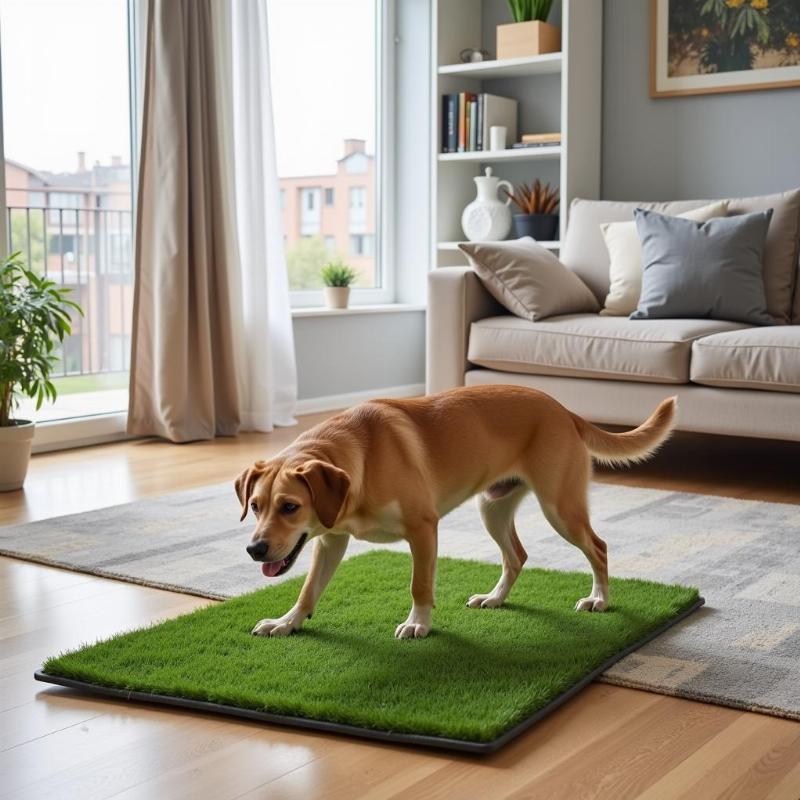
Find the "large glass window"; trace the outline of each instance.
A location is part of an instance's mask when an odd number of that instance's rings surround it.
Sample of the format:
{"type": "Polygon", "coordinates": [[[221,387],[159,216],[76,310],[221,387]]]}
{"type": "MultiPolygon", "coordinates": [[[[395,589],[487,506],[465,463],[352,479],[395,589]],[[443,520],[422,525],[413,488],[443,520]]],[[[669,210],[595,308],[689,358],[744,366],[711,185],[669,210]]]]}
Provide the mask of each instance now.
{"type": "Polygon", "coordinates": [[[38,411],[27,401],[18,416],[44,421],[119,411],[126,409],[133,284],[132,249],[128,19],[128,0],[0,0],[6,198],[6,220],[10,251],[20,251],[31,267],[72,290],[72,296],[84,309],[86,317],[73,319],[73,335],[64,343],[54,375],[60,399],[38,411]]]}
{"type": "MultiPolygon", "coordinates": [[[[386,285],[379,258],[379,195],[376,144],[379,139],[376,109],[377,80],[380,73],[380,0],[270,0],[268,4],[272,87],[278,168],[283,197],[283,224],[291,289],[300,303],[312,303],[322,285],[319,270],[332,256],[348,262],[359,273],[354,298],[358,303],[360,289],[374,290],[386,285]],[[354,244],[353,234],[359,234],[358,244],[354,244]]],[[[361,292],[365,301],[375,301],[375,292],[361,292]]]]}

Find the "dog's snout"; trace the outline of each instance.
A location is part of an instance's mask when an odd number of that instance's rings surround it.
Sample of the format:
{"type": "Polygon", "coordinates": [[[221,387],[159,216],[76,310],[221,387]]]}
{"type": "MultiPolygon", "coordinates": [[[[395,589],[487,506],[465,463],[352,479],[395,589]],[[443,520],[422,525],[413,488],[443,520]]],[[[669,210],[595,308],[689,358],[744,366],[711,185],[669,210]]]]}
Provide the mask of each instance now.
{"type": "Polygon", "coordinates": [[[247,551],[253,560],[262,560],[265,558],[268,548],[267,543],[260,539],[259,541],[250,543],[246,548],[247,551]]]}

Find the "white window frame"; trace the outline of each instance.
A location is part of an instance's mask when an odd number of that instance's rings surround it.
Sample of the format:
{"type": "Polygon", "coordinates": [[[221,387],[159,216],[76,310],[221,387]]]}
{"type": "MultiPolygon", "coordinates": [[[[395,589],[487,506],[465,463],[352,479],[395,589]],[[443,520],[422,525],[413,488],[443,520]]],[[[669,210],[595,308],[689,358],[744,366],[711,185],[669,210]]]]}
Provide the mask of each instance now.
{"type": "MultiPolygon", "coordinates": [[[[375,250],[376,263],[380,286],[372,288],[353,288],[350,297],[350,305],[375,305],[392,304],[396,302],[396,282],[393,240],[393,221],[390,213],[394,174],[393,168],[394,158],[393,92],[395,72],[395,30],[396,0],[373,0],[376,4],[376,22],[377,64],[375,124],[376,128],[375,177],[375,241],[379,244],[375,250]]],[[[321,307],[325,304],[322,289],[290,291],[291,308],[321,307]]]]}

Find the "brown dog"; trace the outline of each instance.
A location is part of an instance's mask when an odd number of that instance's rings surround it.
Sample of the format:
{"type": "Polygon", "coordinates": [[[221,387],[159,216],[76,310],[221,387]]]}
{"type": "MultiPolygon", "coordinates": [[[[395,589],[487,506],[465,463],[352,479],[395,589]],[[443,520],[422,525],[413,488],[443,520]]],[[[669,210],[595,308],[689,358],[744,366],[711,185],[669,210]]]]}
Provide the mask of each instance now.
{"type": "Polygon", "coordinates": [[[649,457],[668,437],[674,424],[676,397],[664,400],[646,422],[631,432],[610,433],[591,425],[542,392],[513,386],[458,388],[415,400],[375,400],[352,408],[310,429],[270,461],[258,461],[234,482],[242,507],[242,520],[251,508],[258,520],[247,551],[268,577],[288,572],[307,540],[316,539],[311,567],[295,606],[281,618],[260,620],[252,632],[257,635],[285,635],[297,630],[311,614],[345,552],[349,536],[373,542],[408,541],[412,555],[411,612],[395,631],[396,638],[425,637],[431,628],[439,519],[475,494],[484,524],[502,552],[502,576],[490,593],[472,595],[467,604],[470,608],[495,608],[505,601],[527,557],[514,526],[515,512],[526,492],[533,491],[553,529],[587,555],[594,577],[590,595],[577,601],[576,611],[604,611],[609,603],[606,545],[591,528],[587,503],[592,458],[619,465],[649,457]]]}

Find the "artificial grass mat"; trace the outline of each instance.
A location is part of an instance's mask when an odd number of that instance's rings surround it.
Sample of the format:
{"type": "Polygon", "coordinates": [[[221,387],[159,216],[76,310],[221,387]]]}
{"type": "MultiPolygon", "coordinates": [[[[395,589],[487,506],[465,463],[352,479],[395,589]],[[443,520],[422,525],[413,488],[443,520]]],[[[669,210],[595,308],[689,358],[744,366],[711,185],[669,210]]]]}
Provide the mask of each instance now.
{"type": "Polygon", "coordinates": [[[524,569],[505,605],[498,609],[470,609],[464,605],[470,594],[489,591],[499,577],[499,565],[445,558],[438,559],[437,598],[432,632],[423,640],[396,640],[392,633],[409,612],[410,555],[377,550],[347,560],[337,570],[312,619],[291,637],[267,638],[250,635],[259,619],[282,616],[294,603],[304,576],[49,659],[36,678],[69,679],[100,687],[206,702],[225,706],[205,709],[234,713],[238,709],[353,726],[348,732],[432,744],[442,743],[473,750],[492,749],[564,699],[619,657],[687,614],[703,602],[696,589],[632,579],[611,579],[611,606],[606,613],[578,613],[572,610],[577,599],[590,593],[590,575],[538,569],[524,569]]]}

